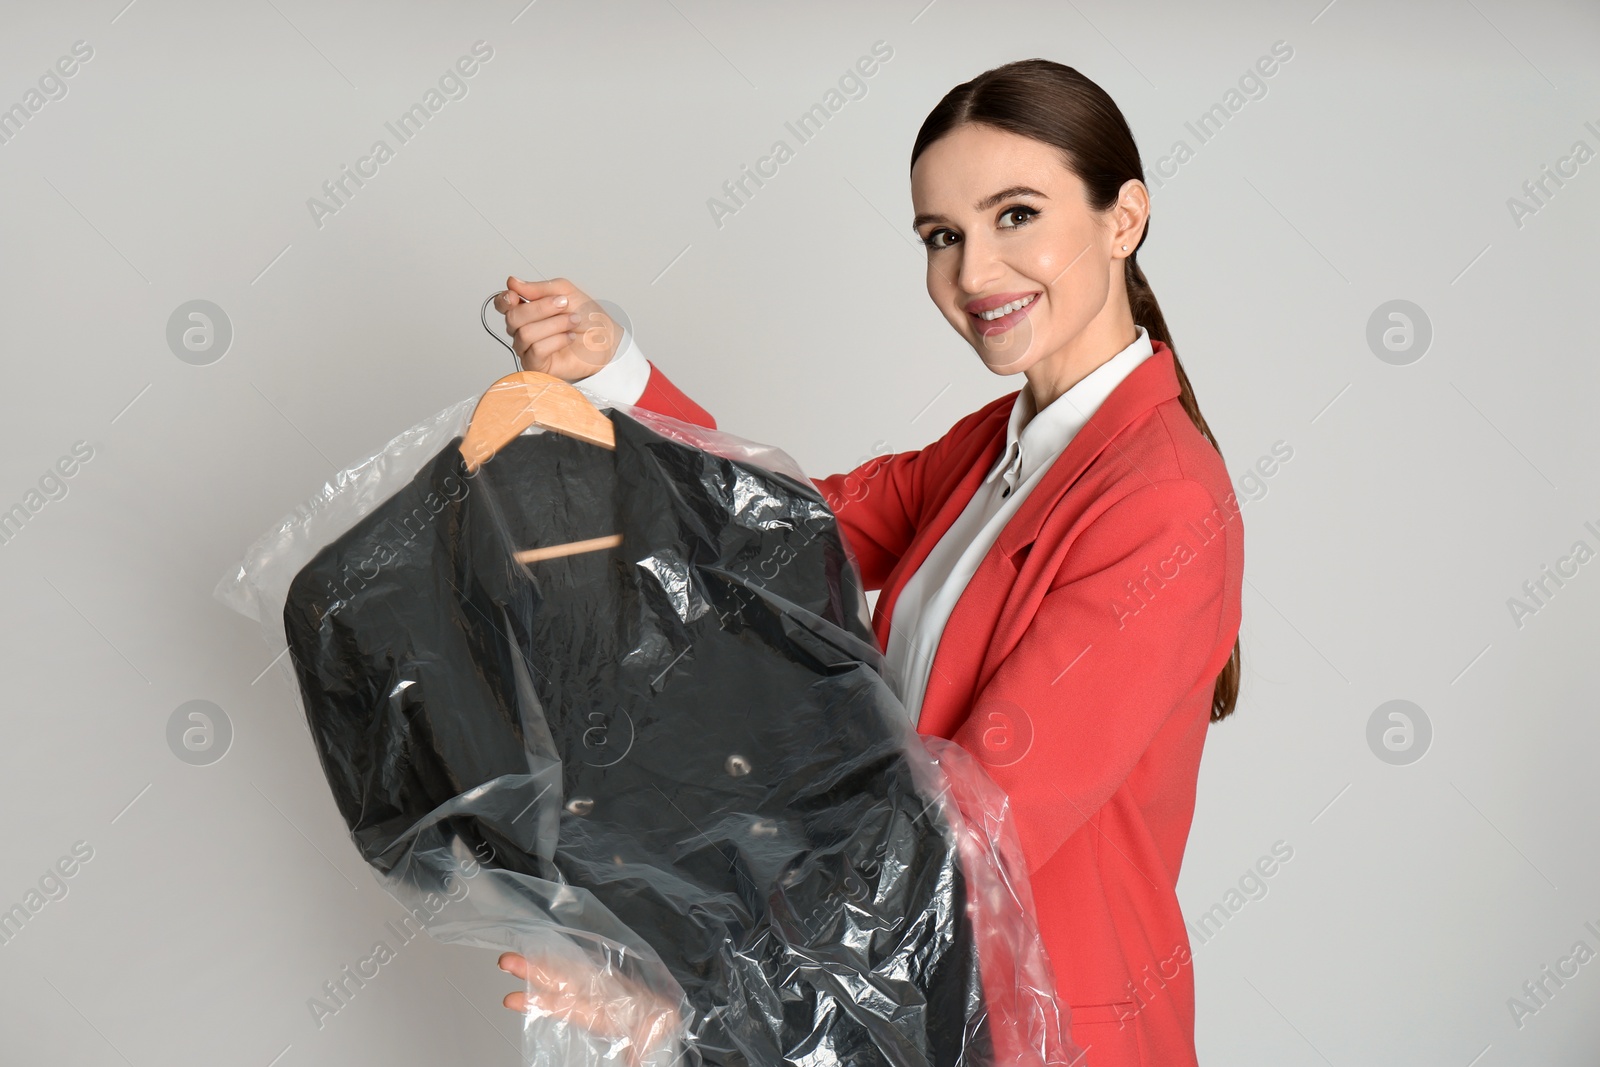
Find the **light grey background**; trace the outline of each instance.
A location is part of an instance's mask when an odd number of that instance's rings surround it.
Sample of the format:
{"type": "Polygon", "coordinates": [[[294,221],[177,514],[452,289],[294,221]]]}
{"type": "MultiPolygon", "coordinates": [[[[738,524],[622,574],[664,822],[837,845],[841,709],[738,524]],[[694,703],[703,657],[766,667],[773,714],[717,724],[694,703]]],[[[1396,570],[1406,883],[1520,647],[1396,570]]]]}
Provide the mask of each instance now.
{"type": "Polygon", "coordinates": [[[212,587],[270,522],[397,432],[509,371],[510,356],[481,332],[477,304],[509,274],[565,277],[628,310],[644,351],[733,432],[781,446],[818,476],[933,440],[962,415],[1022,383],[987,372],[928,302],[910,222],[907,159],[918,124],[947,89],[1000,62],[1038,55],[1074,65],[1105,87],[1129,117],[1149,169],[1278,40],[1294,49],[1257,97],[1153,191],[1152,231],[1141,258],[1246,505],[1243,693],[1235,717],[1211,730],[1179,893],[1191,923],[1221,904],[1223,926],[1193,950],[1204,1064],[1592,1065],[1600,1048],[1600,960],[1588,962],[1519,1026],[1507,1001],[1600,927],[1596,624],[1600,562],[1588,562],[1519,627],[1507,602],[1581,540],[1600,549],[1592,324],[1600,160],[1588,161],[1519,226],[1507,202],[1581,140],[1600,151],[1600,14],[1592,3],[1489,0],[1193,4],[1173,2],[732,4],[693,0],[379,5],[278,1],[8,3],[0,22],[0,107],[10,107],[80,39],[94,54],[0,151],[0,510],[17,505],[79,440],[94,454],[0,551],[4,720],[0,909],[20,903],[76,841],[94,854],[0,951],[0,1060],[13,1065],[516,1063],[516,1027],[492,953],[416,940],[319,1030],[306,1003],[399,915],[346,838],[290,688],[254,626],[212,599],[212,587]],[[306,204],[480,39],[494,56],[338,213],[315,225],[306,204]],[[879,39],[894,56],[736,215],[716,225],[706,201],[759,157],[879,39]],[[1432,323],[1432,347],[1408,366],[1380,361],[1366,340],[1373,311],[1396,298],[1415,302],[1432,323]],[[222,307],[234,331],[224,358],[196,367],[168,349],[168,317],[197,298],[222,307]],[[195,767],[168,749],[168,718],[196,698],[223,708],[234,735],[222,760],[195,767]],[[1368,748],[1368,719],[1390,699],[1414,701],[1433,726],[1425,757],[1397,767],[1368,748]],[[1248,498],[1244,475],[1280,441],[1293,452],[1248,498]],[[1258,886],[1247,873],[1280,840],[1294,855],[1258,886]]]}

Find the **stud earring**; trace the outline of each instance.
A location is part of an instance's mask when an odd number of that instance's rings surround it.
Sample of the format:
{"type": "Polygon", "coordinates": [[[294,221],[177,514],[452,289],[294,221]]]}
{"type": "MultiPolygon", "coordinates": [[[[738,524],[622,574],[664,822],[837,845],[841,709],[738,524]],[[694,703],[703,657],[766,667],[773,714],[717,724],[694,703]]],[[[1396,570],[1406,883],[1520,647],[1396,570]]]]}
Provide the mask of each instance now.
{"type": "Polygon", "coordinates": [[[1124,245],[1121,246],[1121,247],[1123,251],[1127,250],[1128,246],[1124,245]]]}

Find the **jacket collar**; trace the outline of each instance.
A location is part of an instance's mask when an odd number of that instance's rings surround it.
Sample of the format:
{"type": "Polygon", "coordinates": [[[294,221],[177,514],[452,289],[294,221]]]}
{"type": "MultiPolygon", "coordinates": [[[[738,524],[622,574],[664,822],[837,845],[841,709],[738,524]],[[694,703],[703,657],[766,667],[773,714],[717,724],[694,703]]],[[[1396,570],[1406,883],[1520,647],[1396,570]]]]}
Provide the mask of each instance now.
{"type": "Polygon", "coordinates": [[[1024,388],[1015,393],[1000,459],[984,479],[985,484],[1002,478],[1013,491],[1050,463],[1085,425],[1093,411],[1097,410],[1125,376],[1154,351],[1146,327],[1136,326],[1136,339],[1114,356],[1097,367],[1040,411],[1036,411],[1031,390],[1024,388]]]}
{"type": "MultiPolygon", "coordinates": [[[[1151,338],[1152,353],[1127,374],[1040,477],[1039,481],[1002,529],[979,569],[993,561],[997,552],[1010,559],[1035,540],[1054,507],[1080,475],[1120,432],[1155,406],[1180,394],[1171,349],[1159,340],[1151,338]]],[[[987,440],[972,453],[974,457],[925,527],[919,531],[901,562],[895,580],[881,592],[874,617],[874,629],[880,648],[887,648],[889,624],[900,590],[965,508],[1000,457],[1007,442],[1007,412],[1013,408],[1017,394],[1002,395],[980,409],[982,416],[972,434],[980,440],[987,433],[987,440]]],[[[976,573],[952,610],[952,616],[967,609],[980,575],[976,573]]]]}
{"type": "Polygon", "coordinates": [[[1159,404],[1180,395],[1172,351],[1164,342],[1151,338],[1152,354],[1127,374],[1062,451],[999,534],[996,544],[1008,555],[1014,555],[1035,540],[1055,505],[1094,459],[1128,426],[1159,404]]]}

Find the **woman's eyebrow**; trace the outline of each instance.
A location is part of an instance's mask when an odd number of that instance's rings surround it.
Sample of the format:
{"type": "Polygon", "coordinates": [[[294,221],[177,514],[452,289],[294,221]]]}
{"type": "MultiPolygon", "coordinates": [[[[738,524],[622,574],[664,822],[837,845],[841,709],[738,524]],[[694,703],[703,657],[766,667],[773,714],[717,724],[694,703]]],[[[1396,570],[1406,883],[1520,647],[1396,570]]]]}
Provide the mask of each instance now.
{"type": "MultiPolygon", "coordinates": [[[[1046,195],[1030,187],[1022,185],[1014,185],[991,195],[974,205],[974,210],[981,212],[993,207],[1007,199],[1019,196],[1029,196],[1041,199],[1049,199],[1046,195]]],[[[912,221],[913,230],[928,222],[947,221],[944,216],[934,213],[924,213],[916,216],[912,221]]]]}

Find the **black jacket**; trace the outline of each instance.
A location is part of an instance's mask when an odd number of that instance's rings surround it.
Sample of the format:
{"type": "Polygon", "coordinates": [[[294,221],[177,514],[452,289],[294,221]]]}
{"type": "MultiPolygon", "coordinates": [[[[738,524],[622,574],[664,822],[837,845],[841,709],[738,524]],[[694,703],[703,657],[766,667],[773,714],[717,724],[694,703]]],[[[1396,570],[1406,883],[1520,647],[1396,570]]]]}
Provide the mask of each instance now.
{"type": "Polygon", "coordinates": [[[906,738],[915,736],[884,680],[861,589],[832,515],[811,483],[669,439],[617,409],[603,409],[615,426],[615,452],[553,432],[520,435],[470,478],[453,440],[404,487],[304,566],[290,588],[283,618],[312,734],[327,778],[360,853],[381,873],[403,870],[413,851],[457,836],[492,866],[584,890],[657,952],[694,1008],[690,1064],[981,1065],[993,1059],[957,844],[906,738]],[[512,551],[621,532],[621,546],[520,565],[512,551]]]}

